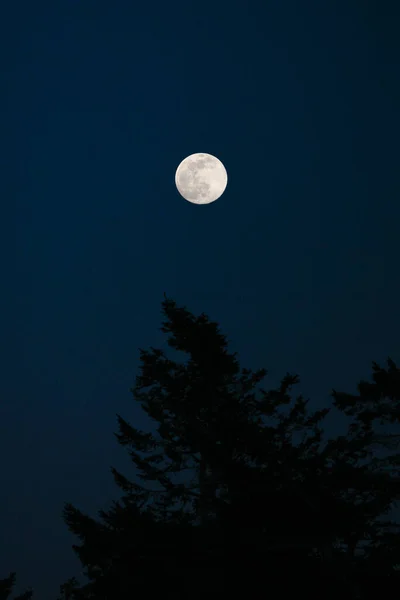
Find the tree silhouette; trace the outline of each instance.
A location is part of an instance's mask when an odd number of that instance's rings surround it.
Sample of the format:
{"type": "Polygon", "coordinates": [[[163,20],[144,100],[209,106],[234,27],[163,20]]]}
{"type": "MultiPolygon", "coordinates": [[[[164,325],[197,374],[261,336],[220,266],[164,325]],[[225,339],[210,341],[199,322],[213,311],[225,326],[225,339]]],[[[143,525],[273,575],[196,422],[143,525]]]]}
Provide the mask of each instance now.
{"type": "MultiPolygon", "coordinates": [[[[10,573],[8,577],[0,580],[0,600],[9,600],[16,582],[16,573],[10,573]]],[[[14,600],[30,600],[33,595],[33,590],[28,590],[17,596],[14,596],[14,600]]]]}
{"type": "Polygon", "coordinates": [[[74,597],[74,593],[80,588],[78,580],[74,577],[70,578],[60,586],[60,592],[59,596],[57,600],[70,600],[74,597]]]}
{"type": "Polygon", "coordinates": [[[374,385],[360,383],[360,398],[334,392],[334,405],[351,418],[347,436],[323,441],[322,423],[330,409],[309,412],[306,399],[292,396],[292,388],[299,382],[297,375],[286,374],[278,388],[267,391],[260,386],[268,373],[263,369],[254,372],[240,367],[237,355],[228,351],[228,342],[216,323],[203,314],[197,317],[165,296],[162,306],[164,318],[162,329],[173,352],[187,357],[181,361],[171,359],[160,349],[140,350],[141,369],[131,393],[155,424],[155,431],[141,431],[117,414],[118,426],[117,441],[128,450],[135,468],[135,481],[113,468],[113,475],[123,497],[95,520],[66,503],[63,519],[82,544],[74,546],[90,583],[70,593],[76,598],[127,598],[140,589],[174,593],[174,597],[205,593],[207,589],[237,589],[251,581],[260,585],[280,571],[304,581],[309,595],[315,582],[315,592],[321,594],[320,577],[329,578],[329,592],[354,598],[356,575],[368,562],[378,574],[391,572],[398,556],[393,539],[394,524],[377,524],[396,499],[398,492],[397,475],[392,472],[399,459],[396,454],[378,460],[374,447],[395,442],[395,437],[378,435],[374,428],[374,419],[396,423],[395,401],[399,394],[398,370],[391,361],[388,374],[376,368],[374,385]],[[356,548],[367,540],[370,544],[359,559],[356,548]]]}
{"type": "Polygon", "coordinates": [[[398,571],[394,568],[400,561],[399,524],[387,518],[389,512],[397,503],[400,497],[400,457],[399,450],[400,434],[396,427],[400,422],[400,371],[389,357],[386,369],[372,362],[372,383],[360,381],[358,385],[358,395],[354,395],[333,391],[334,405],[351,418],[346,437],[333,440],[328,449],[332,462],[332,476],[341,482],[348,481],[346,492],[346,503],[353,508],[353,516],[341,540],[345,543],[348,557],[353,563],[359,563],[360,579],[365,581],[365,573],[399,579],[398,571]],[[357,550],[361,549],[362,560],[357,559],[357,550]]]}
{"type": "Polygon", "coordinates": [[[16,574],[14,573],[10,573],[10,574],[7,578],[0,580],[0,600],[8,600],[11,595],[13,589],[15,585],[16,579],[16,574]]]}

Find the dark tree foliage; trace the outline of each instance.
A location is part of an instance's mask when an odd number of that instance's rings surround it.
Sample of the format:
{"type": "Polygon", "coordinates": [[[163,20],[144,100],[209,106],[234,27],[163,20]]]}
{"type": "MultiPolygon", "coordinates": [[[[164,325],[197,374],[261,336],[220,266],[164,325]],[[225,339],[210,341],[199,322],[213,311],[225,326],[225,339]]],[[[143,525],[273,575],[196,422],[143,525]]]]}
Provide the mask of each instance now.
{"type": "Polygon", "coordinates": [[[60,594],[57,600],[71,600],[74,598],[81,598],[86,597],[83,595],[83,591],[80,587],[78,580],[74,577],[68,579],[65,583],[60,586],[60,594]]]}
{"type": "Polygon", "coordinates": [[[309,411],[307,400],[291,393],[299,377],[287,374],[277,389],[265,390],[261,385],[267,374],[263,369],[255,372],[241,367],[236,355],[228,351],[227,339],[204,313],[197,317],[165,297],[162,328],[175,355],[182,353],[182,361],[170,358],[160,349],[140,350],[141,365],[132,394],[155,424],[153,431],[141,431],[118,415],[117,441],[128,450],[135,468],[134,480],[112,468],[113,476],[123,495],[108,511],[100,511],[99,520],[88,517],[68,503],[63,514],[69,529],[80,539],[80,545],[74,546],[88,577],[88,585],[69,587],[70,598],[125,599],[142,589],[148,594],[161,593],[179,598],[213,592],[229,593],[243,588],[247,596],[259,596],[260,587],[279,575],[281,592],[286,584],[301,586],[309,594],[367,598],[367,590],[361,583],[369,574],[395,578],[395,564],[399,561],[395,524],[382,521],[398,497],[398,437],[393,433],[377,433],[376,422],[394,425],[398,422],[399,372],[391,360],[387,372],[374,365],[374,384],[360,383],[358,397],[333,392],[335,406],[350,417],[348,435],[324,441],[322,425],[330,410],[309,411]],[[387,450],[386,456],[379,456],[379,447],[387,450]]]}
{"type": "Polygon", "coordinates": [[[332,461],[332,475],[347,482],[348,487],[342,493],[348,505],[353,507],[354,516],[341,537],[346,544],[348,557],[359,572],[358,581],[368,581],[368,575],[372,575],[399,580],[397,566],[400,562],[399,523],[389,519],[390,510],[398,503],[400,496],[400,455],[399,451],[400,433],[400,371],[389,357],[387,361],[387,369],[380,367],[377,363],[373,363],[372,383],[363,381],[358,384],[358,395],[352,395],[333,391],[334,405],[351,419],[346,437],[332,440],[325,451],[330,454],[332,461]],[[357,552],[362,548],[361,556],[357,552]]]}
{"type": "Polygon", "coordinates": [[[10,573],[10,574],[7,578],[0,580],[0,600],[8,600],[10,597],[13,589],[15,585],[16,578],[16,574],[14,573],[10,573]]]}
{"type": "MultiPolygon", "coordinates": [[[[16,582],[16,573],[10,573],[8,577],[0,580],[0,600],[11,600],[11,595],[16,582]]],[[[33,597],[33,590],[27,590],[21,594],[13,597],[13,600],[29,600],[33,597]]]]}

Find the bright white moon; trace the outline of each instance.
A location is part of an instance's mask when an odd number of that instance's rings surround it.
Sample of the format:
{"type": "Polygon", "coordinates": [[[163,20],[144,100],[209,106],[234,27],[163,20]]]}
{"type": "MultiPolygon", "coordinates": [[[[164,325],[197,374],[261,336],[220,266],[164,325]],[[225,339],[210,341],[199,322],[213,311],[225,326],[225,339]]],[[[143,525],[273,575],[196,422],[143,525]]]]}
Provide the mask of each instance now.
{"type": "Polygon", "coordinates": [[[227,185],[227,173],[225,168],[221,161],[212,155],[205,153],[197,153],[189,156],[182,161],[178,167],[175,176],[175,180],[176,186],[180,194],[188,201],[195,204],[208,204],[218,199],[223,193],[227,185]]]}

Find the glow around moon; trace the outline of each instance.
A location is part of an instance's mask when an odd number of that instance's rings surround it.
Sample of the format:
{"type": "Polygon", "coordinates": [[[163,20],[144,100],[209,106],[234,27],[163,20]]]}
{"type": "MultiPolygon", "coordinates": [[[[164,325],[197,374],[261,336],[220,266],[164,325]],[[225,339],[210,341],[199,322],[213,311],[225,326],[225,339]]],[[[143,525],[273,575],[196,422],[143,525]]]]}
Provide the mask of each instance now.
{"type": "Polygon", "coordinates": [[[218,199],[223,193],[227,185],[227,173],[225,168],[221,161],[212,155],[205,153],[197,153],[189,156],[180,163],[175,174],[175,180],[176,186],[180,194],[188,201],[195,204],[208,204],[218,199]]]}

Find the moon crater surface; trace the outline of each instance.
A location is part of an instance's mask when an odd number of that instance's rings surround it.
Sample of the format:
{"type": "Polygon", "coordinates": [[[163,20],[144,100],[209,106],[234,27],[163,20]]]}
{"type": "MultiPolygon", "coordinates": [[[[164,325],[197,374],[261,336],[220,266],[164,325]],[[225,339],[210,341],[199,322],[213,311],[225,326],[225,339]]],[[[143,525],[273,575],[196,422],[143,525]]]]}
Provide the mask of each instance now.
{"type": "Polygon", "coordinates": [[[214,156],[206,153],[196,153],[185,158],[179,165],[176,171],[175,180],[176,186],[180,194],[188,201],[195,204],[208,204],[218,199],[224,192],[227,185],[227,172],[222,162],[214,156]]]}

